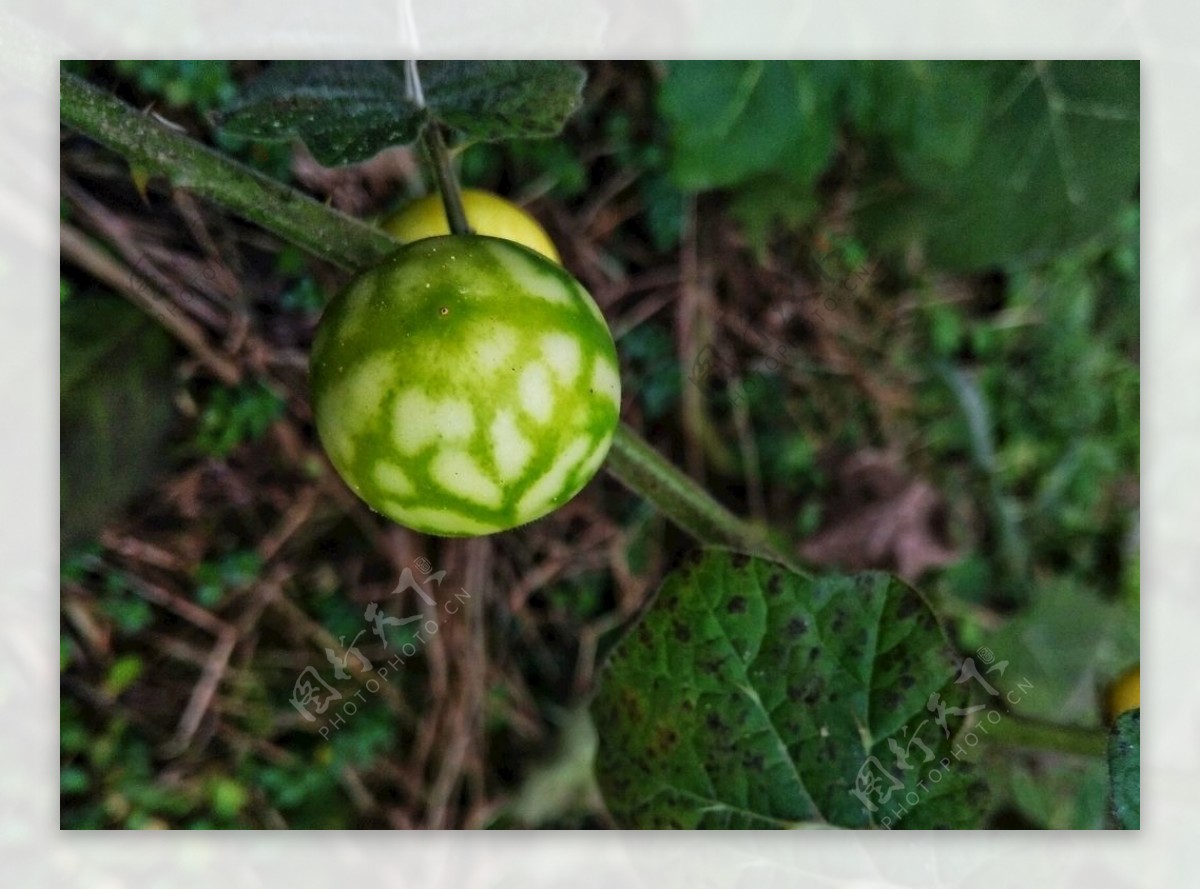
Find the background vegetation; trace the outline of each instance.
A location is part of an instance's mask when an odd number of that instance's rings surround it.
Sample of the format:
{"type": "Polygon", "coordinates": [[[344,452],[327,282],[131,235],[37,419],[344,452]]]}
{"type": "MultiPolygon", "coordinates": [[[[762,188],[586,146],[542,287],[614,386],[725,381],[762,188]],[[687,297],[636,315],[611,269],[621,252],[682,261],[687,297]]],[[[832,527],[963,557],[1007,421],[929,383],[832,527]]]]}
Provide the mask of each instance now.
{"type": "MultiPolygon", "coordinates": [[[[625,395],[622,416],[731,508],[782,531],[808,566],[891,569],[925,590],[964,655],[986,647],[1034,685],[1012,716],[1102,733],[1101,688],[1138,658],[1138,73],[1136,63],[720,63],[591,63],[584,104],[559,138],[472,145],[458,157],[463,181],[519,199],[546,225],[571,271],[593,292],[617,336],[625,395]]],[[[346,276],[64,129],[62,147],[62,826],[76,828],[609,827],[590,772],[595,733],[584,709],[600,656],[693,542],[604,474],[553,517],[492,539],[436,542],[388,524],[355,500],[330,471],[313,436],[305,387],[306,350],[322,306],[346,276]],[[392,592],[402,571],[422,558],[472,595],[465,609],[327,739],[288,704],[297,674],[362,629],[363,606],[392,592]]],[[[260,70],[256,63],[182,62],[66,63],[124,100],[351,214],[371,219],[429,187],[417,153],[398,147],[354,167],[324,168],[299,144],[238,141],[213,125],[260,70]]],[[[985,824],[1000,827],[1102,827],[1110,823],[1108,776],[1101,756],[994,742],[978,755],[990,792],[985,824]]]]}

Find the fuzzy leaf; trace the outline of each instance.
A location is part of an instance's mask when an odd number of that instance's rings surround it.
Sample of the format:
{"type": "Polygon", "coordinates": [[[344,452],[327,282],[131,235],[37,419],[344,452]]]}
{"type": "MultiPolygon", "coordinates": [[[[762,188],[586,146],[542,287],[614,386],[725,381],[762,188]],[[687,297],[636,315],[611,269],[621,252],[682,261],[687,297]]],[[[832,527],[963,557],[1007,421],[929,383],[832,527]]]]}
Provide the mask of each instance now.
{"type": "Polygon", "coordinates": [[[845,827],[969,827],[977,825],[983,812],[972,768],[951,753],[968,689],[960,680],[959,664],[927,603],[915,590],[882,573],[809,579],[773,562],[723,550],[707,550],[694,562],[670,575],[639,625],[614,649],[592,708],[599,735],[596,776],[617,824],[627,828],[784,828],[817,823],[845,827]],[[860,777],[880,777],[883,786],[871,791],[857,784],[860,777]],[[937,702],[945,706],[946,732],[937,723],[937,702]],[[907,768],[898,767],[896,751],[909,750],[907,768]]]}
{"type": "Polygon", "coordinates": [[[586,74],[579,65],[560,61],[431,61],[421,63],[420,67],[427,103],[436,118],[474,140],[487,140],[554,136],[561,130],[566,120],[579,107],[586,74]]]}
{"type": "Polygon", "coordinates": [[[457,129],[467,138],[483,140],[554,135],[578,106],[585,74],[578,65],[551,61],[427,61],[418,64],[426,107],[421,109],[408,97],[402,61],[287,61],[275,63],[232,106],[221,122],[226,132],[251,139],[274,140],[300,137],[320,163],[330,166],[364,161],[387,147],[416,141],[426,121],[435,120],[457,129]]]}
{"type": "Polygon", "coordinates": [[[277,61],[234,103],[222,120],[223,129],[232,135],[261,140],[301,138],[318,161],[328,166],[352,163],[368,159],[390,145],[408,143],[417,138],[426,115],[406,97],[403,69],[394,63],[379,61],[277,61]]]}

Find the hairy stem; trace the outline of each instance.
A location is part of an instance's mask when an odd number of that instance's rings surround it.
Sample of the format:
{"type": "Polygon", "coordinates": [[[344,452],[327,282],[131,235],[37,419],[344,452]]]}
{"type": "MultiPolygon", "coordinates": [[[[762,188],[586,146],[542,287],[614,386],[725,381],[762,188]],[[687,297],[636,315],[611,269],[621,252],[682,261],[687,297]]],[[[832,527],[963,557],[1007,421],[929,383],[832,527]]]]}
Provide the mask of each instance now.
{"type": "MultiPolygon", "coordinates": [[[[396,243],[380,230],[338,212],[199,143],[184,134],[134,110],[111,95],[66,72],[61,77],[61,115],[63,122],[120,154],[131,163],[205,197],[307,251],[348,270],[357,271],[373,265],[396,248],[396,243]]],[[[701,542],[740,549],[790,562],[766,530],[736,517],[623,423],[617,431],[607,463],[608,472],[701,542]]]]}
{"type": "Polygon", "coordinates": [[[61,76],[61,121],[125,157],[130,165],[169,179],[175,185],[205,197],[315,255],[353,272],[371,265],[398,247],[383,231],[338,212],[281,183],[195,141],[191,137],[129,107],[115,97],[76,76],[65,73],[61,76]]]}

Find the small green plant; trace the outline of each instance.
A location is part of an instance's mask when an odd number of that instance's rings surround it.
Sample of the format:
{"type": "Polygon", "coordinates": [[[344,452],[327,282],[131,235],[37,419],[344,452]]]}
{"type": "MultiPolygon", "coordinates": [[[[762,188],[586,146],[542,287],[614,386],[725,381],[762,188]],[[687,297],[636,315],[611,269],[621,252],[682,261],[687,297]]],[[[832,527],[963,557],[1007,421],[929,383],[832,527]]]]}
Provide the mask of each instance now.
{"type": "Polygon", "coordinates": [[[234,387],[217,386],[212,389],[200,413],[194,438],[195,447],[201,452],[219,457],[225,457],[243,443],[257,439],[263,435],[273,422],[281,416],[286,407],[284,401],[264,383],[254,381],[234,387]]]}

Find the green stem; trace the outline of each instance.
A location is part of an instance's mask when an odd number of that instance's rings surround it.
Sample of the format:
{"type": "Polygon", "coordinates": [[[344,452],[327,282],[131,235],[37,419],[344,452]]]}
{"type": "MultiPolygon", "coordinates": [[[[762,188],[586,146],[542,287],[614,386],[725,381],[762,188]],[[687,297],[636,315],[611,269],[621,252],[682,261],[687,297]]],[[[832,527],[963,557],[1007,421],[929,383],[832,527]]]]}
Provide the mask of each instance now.
{"type": "Polygon", "coordinates": [[[76,76],[65,73],[61,76],[61,120],[126,158],[130,164],[151,174],[165,176],[175,185],[204,196],[323,259],[353,271],[373,265],[398,247],[395,242],[379,229],[338,212],[309,197],[210,148],[138,111],[76,76]]]}
{"type": "MultiPolygon", "coordinates": [[[[1061,725],[1007,713],[998,723],[987,726],[986,740],[1003,746],[1055,751],[1068,754],[1097,757],[1105,756],[1107,749],[1107,734],[1103,729],[1061,725]]],[[[982,736],[982,730],[976,730],[977,734],[982,736]]]]}
{"type": "MultiPolygon", "coordinates": [[[[471,234],[471,229],[467,220],[458,182],[451,163],[440,126],[436,120],[429,120],[423,129],[422,140],[434,171],[451,234],[471,234]]],[[[406,60],[404,69],[408,99],[423,111],[426,107],[417,60],[406,60]]]]}
{"type": "Polygon", "coordinates": [[[787,563],[792,563],[771,538],[768,530],[741,519],[721,505],[684,473],[664,458],[633,430],[623,423],[617,430],[606,464],[606,469],[620,482],[653,503],[657,508],[694,537],[705,543],[724,546],[760,555],[787,563]]]}
{"type": "Polygon", "coordinates": [[[471,234],[472,231],[467,220],[457,179],[453,170],[440,126],[435,121],[431,121],[425,126],[422,139],[431,161],[437,181],[450,230],[454,234],[471,234]]]}
{"type": "MultiPolygon", "coordinates": [[[[167,176],[174,184],[204,196],[319,257],[353,272],[369,267],[397,248],[395,242],[380,230],[338,212],[140,113],[103,91],[66,72],[61,77],[61,120],[153,174],[167,176]]],[[[701,542],[744,550],[788,562],[785,549],[772,540],[768,532],[735,516],[645,442],[624,423],[618,429],[607,463],[609,472],[701,542]]]]}

